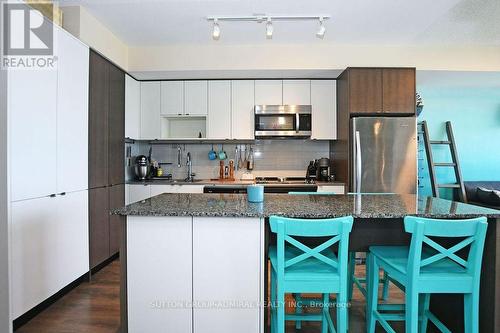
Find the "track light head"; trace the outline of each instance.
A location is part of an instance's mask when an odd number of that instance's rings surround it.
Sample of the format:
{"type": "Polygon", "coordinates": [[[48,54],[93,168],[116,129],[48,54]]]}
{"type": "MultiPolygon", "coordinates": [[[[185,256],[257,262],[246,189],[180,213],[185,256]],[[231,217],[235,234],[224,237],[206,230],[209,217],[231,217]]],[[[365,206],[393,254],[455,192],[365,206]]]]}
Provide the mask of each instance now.
{"type": "Polygon", "coordinates": [[[319,23],[320,25],[318,30],[316,34],[317,38],[323,39],[326,31],[326,26],[325,28],[323,17],[320,17],[319,19],[319,23]]]}
{"type": "Polygon", "coordinates": [[[220,27],[218,23],[218,19],[216,18],[215,17],[214,21],[212,37],[215,40],[219,40],[220,38],[220,27]]]}
{"type": "Polygon", "coordinates": [[[266,38],[268,39],[272,39],[273,33],[273,28],[272,21],[270,17],[267,18],[266,29],[266,38]]]}

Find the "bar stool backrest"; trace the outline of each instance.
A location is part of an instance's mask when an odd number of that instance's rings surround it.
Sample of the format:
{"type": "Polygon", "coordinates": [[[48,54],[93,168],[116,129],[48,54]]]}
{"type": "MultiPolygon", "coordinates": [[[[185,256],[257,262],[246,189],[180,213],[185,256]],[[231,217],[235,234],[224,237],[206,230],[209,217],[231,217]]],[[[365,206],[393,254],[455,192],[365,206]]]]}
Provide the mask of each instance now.
{"type": "Polygon", "coordinates": [[[444,259],[450,259],[465,268],[468,273],[472,275],[478,284],[481,268],[482,256],[486,234],[487,224],[487,219],[483,217],[465,220],[440,220],[408,216],[404,219],[405,231],[412,234],[407,271],[410,275],[415,278],[419,275],[421,268],[444,259]],[[428,237],[462,238],[458,243],[448,248],[441,245],[436,241],[428,237]],[[435,254],[422,259],[422,251],[424,246],[428,246],[434,250],[435,254]],[[456,253],[470,245],[466,260],[456,253]]]}
{"type": "Polygon", "coordinates": [[[348,242],[349,238],[349,234],[352,228],[353,218],[349,216],[331,219],[316,219],[312,220],[302,219],[297,219],[275,216],[271,216],[269,220],[271,231],[277,234],[277,248],[278,270],[278,276],[283,275],[288,268],[302,261],[310,258],[314,258],[323,263],[339,270],[341,276],[347,276],[348,242]],[[330,237],[326,241],[314,248],[310,248],[293,237],[330,237]],[[285,261],[285,242],[299,249],[302,253],[285,261]],[[338,253],[337,260],[333,259],[322,254],[321,252],[331,247],[338,242],[338,253]]]}

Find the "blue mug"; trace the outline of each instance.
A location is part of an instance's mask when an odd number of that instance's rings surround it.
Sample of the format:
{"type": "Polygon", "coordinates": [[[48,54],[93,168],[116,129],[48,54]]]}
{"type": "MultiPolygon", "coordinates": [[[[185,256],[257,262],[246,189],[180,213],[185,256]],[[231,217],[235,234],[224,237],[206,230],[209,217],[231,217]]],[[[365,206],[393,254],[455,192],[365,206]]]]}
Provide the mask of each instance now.
{"type": "Polygon", "coordinates": [[[217,153],[214,151],[213,146],[212,144],[212,149],[209,151],[208,156],[209,160],[215,160],[217,157],[217,153]]]}
{"type": "Polygon", "coordinates": [[[264,200],[264,186],[262,185],[251,185],[247,186],[247,193],[248,201],[251,202],[256,203],[263,202],[264,200]]]}

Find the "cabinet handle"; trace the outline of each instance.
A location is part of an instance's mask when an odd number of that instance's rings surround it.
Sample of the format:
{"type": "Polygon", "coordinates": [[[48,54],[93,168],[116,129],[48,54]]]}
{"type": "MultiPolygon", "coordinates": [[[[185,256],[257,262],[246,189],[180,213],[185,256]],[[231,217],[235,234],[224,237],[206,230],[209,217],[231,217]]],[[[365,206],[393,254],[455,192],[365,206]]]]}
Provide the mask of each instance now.
{"type": "Polygon", "coordinates": [[[66,195],[66,192],[61,192],[59,195],[63,196],[66,195]]]}
{"type": "Polygon", "coordinates": [[[52,198],[56,197],[56,194],[51,194],[48,196],[52,198]]]}
{"type": "Polygon", "coordinates": [[[187,115],[191,115],[188,113],[184,114],[187,115]]]}
{"type": "Polygon", "coordinates": [[[177,114],[180,116],[183,114],[179,113],[177,114]]]}

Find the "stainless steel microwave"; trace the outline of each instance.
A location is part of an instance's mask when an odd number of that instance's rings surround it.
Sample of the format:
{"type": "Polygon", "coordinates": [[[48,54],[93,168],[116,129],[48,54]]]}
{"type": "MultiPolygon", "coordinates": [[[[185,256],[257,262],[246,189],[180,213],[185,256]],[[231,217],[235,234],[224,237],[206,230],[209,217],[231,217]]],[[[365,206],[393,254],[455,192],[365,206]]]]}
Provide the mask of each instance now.
{"type": "Polygon", "coordinates": [[[258,138],[283,137],[295,137],[306,138],[311,136],[311,131],[312,121],[311,117],[312,113],[311,105],[255,105],[255,137],[258,138]]]}

